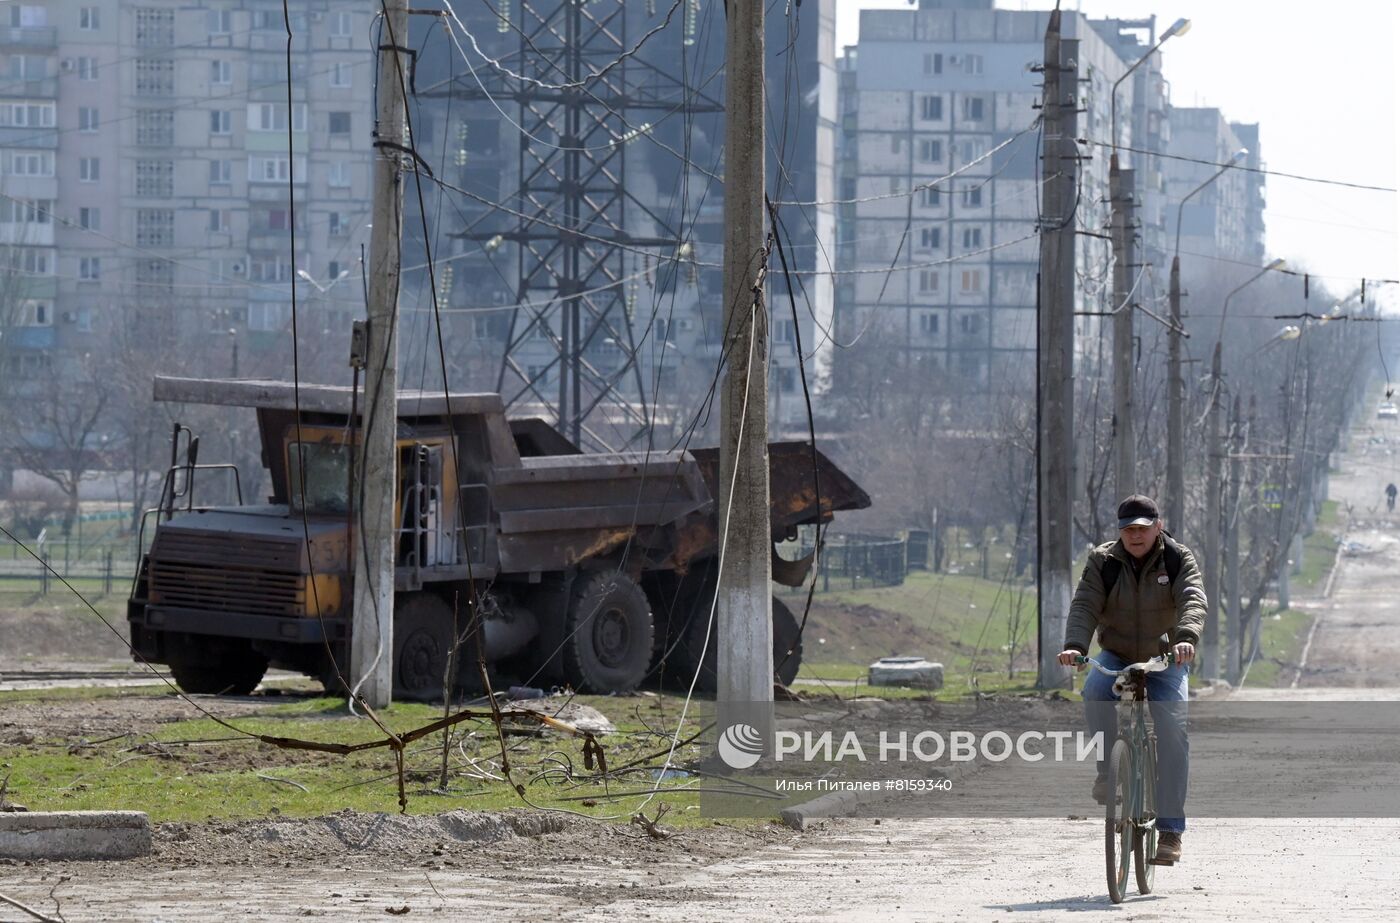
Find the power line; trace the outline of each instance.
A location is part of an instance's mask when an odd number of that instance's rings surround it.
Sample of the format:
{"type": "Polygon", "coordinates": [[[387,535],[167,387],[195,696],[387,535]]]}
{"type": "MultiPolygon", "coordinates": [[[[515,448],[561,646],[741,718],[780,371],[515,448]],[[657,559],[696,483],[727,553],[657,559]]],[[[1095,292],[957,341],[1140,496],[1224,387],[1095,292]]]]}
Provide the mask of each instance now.
{"type": "MultiPolygon", "coordinates": [[[[1149,156],[1222,168],[1229,166],[1233,170],[1294,179],[1314,183],[1365,190],[1394,193],[1397,188],[1328,179],[1222,162],[1171,154],[1119,144],[1115,148],[1149,156]]],[[[1105,148],[1115,147],[1112,143],[1081,137],[1077,142],[1105,148]]]]}

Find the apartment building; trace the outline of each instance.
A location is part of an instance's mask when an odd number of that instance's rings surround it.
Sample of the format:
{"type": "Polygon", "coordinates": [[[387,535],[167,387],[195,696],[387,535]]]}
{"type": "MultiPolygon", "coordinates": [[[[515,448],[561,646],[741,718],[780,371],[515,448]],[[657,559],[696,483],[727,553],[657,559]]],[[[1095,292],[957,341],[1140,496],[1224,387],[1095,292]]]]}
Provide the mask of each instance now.
{"type": "MultiPolygon", "coordinates": [[[[1264,174],[1257,172],[1262,166],[1259,125],[1230,121],[1218,107],[1172,107],[1172,135],[1167,151],[1173,158],[1164,161],[1168,194],[1175,204],[1220,170],[1214,165],[1229,162],[1241,149],[1248,152],[1238,165],[1241,169],[1228,170],[1198,193],[1181,208],[1180,244],[1184,274],[1197,278],[1210,271],[1213,260],[1262,265],[1265,260],[1264,219],[1264,174]]],[[[1170,230],[1175,238],[1177,208],[1171,208],[1170,230]]]]}
{"type": "Polygon", "coordinates": [[[243,373],[285,368],[294,278],[306,331],[316,333],[315,354],[334,354],[340,368],[351,316],[363,313],[358,264],[369,221],[373,63],[370,34],[373,4],[310,0],[291,2],[291,102],[288,106],[287,37],[280,0],[214,0],[196,5],[166,0],[32,0],[0,7],[0,92],[0,244],[8,249],[7,303],[15,306],[3,323],[4,373],[32,378],[62,359],[108,348],[112,333],[144,318],[188,350],[210,356],[206,372],[228,374],[242,345],[243,373]]]}

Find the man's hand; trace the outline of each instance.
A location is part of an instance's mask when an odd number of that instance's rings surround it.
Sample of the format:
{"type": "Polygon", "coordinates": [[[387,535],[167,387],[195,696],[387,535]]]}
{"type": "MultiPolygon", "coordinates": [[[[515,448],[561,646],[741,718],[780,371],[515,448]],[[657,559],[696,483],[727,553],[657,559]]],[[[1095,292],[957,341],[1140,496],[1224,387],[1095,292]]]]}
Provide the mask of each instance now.
{"type": "Polygon", "coordinates": [[[1189,642],[1178,642],[1174,647],[1174,653],[1176,662],[1183,665],[1192,663],[1195,658],[1195,648],[1193,644],[1189,642]]]}
{"type": "MultiPolygon", "coordinates": [[[[1070,649],[1065,649],[1058,656],[1058,662],[1064,666],[1072,666],[1076,665],[1076,658],[1083,656],[1078,650],[1070,649]]],[[[1078,670],[1082,672],[1086,667],[1087,663],[1078,663],[1078,670]]]]}

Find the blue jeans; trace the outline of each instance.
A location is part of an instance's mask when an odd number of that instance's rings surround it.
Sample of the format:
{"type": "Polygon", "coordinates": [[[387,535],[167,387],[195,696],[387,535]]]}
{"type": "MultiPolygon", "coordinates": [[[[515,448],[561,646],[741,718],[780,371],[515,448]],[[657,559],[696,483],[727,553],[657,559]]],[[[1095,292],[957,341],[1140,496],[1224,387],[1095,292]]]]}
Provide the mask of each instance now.
{"type": "MultiPolygon", "coordinates": [[[[1186,666],[1174,665],[1164,671],[1147,673],[1147,692],[1152,722],[1157,741],[1157,782],[1156,786],[1157,830],[1180,833],[1185,830],[1184,806],[1189,766],[1189,743],[1186,732],[1186,705],[1188,694],[1188,675],[1186,666]]],[[[1114,679],[1091,668],[1082,691],[1088,727],[1091,733],[1104,733],[1105,759],[1097,764],[1100,777],[1106,776],[1106,762],[1116,735],[1117,709],[1109,703],[1117,700],[1112,688],[1114,679]]],[[[1108,670],[1121,670],[1129,663],[1108,651],[1101,651],[1096,659],[1108,670]]]]}

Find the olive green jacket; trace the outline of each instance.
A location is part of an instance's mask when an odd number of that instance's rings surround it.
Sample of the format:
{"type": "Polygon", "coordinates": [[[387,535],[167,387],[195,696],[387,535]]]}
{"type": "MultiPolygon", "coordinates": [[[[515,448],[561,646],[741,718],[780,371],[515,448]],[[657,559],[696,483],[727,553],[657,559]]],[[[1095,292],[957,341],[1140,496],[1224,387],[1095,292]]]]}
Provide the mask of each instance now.
{"type": "Polygon", "coordinates": [[[1181,554],[1181,567],[1174,582],[1169,582],[1164,558],[1165,536],[1161,536],[1148,554],[1139,576],[1134,571],[1131,556],[1119,541],[1102,544],[1091,551],[1070,607],[1064,647],[1087,654],[1096,628],[1100,646],[1130,662],[1142,662],[1160,653],[1160,635],[1167,634],[1171,641],[1198,644],[1207,609],[1202,577],[1193,552],[1179,542],[1175,543],[1181,554]],[[1121,568],[1110,594],[1106,598],[1102,576],[1103,562],[1111,556],[1119,560],[1121,568]]]}

